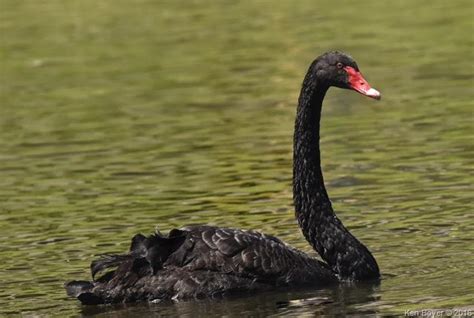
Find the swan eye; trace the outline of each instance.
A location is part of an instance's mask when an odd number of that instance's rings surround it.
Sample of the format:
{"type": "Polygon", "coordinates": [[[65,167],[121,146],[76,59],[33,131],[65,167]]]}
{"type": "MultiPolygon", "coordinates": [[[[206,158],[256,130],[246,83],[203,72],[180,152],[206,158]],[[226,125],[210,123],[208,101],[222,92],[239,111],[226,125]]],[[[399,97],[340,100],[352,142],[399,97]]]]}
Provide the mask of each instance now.
{"type": "Polygon", "coordinates": [[[342,69],[343,68],[343,64],[339,62],[336,64],[337,68],[342,69]]]}

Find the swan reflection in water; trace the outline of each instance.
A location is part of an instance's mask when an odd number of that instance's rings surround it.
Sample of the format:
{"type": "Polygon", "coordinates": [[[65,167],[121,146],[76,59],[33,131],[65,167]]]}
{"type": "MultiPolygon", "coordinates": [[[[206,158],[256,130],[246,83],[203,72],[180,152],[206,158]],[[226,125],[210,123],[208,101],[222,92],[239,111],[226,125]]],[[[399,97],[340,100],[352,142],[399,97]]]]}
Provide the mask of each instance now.
{"type": "Polygon", "coordinates": [[[377,314],[380,289],[377,283],[360,283],[354,284],[343,284],[315,290],[310,288],[288,291],[270,291],[249,295],[245,293],[219,298],[174,302],[170,300],[165,300],[158,303],[138,303],[116,304],[105,306],[81,306],[81,312],[85,317],[105,313],[117,318],[126,317],[181,317],[242,317],[249,316],[256,317],[260,316],[264,317],[275,315],[284,317],[288,315],[296,317],[313,316],[357,315],[364,314],[370,315],[377,314]]]}

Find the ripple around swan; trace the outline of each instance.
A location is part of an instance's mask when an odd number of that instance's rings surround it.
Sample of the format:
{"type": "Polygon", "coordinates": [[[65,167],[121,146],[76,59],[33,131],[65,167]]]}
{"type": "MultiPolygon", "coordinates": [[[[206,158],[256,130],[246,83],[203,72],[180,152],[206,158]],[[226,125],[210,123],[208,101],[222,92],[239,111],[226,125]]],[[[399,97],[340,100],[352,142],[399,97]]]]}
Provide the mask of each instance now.
{"type": "Polygon", "coordinates": [[[277,2],[189,3],[184,11],[180,1],[127,3],[82,1],[78,2],[51,1],[45,3],[4,0],[2,14],[2,80],[0,115],[0,251],[0,314],[76,316],[98,313],[128,317],[148,315],[247,316],[371,315],[402,314],[408,309],[464,307],[474,299],[472,237],[474,226],[472,215],[474,149],[472,145],[472,48],[464,33],[471,29],[471,2],[430,1],[429,6],[408,0],[392,2],[366,1],[363,12],[355,14],[352,1],[326,1],[277,2]],[[154,304],[85,308],[66,298],[61,284],[72,277],[86,277],[90,260],[98,254],[125,251],[132,235],[197,223],[256,229],[276,235],[294,246],[310,252],[294,222],[291,189],[292,132],[297,92],[308,63],[317,54],[335,47],[348,51],[357,59],[364,74],[385,97],[378,104],[346,91],[330,90],[324,107],[321,144],[325,177],[336,212],[352,231],[373,250],[385,277],[379,287],[342,286],[332,289],[263,294],[253,297],[170,304],[154,304]]]}

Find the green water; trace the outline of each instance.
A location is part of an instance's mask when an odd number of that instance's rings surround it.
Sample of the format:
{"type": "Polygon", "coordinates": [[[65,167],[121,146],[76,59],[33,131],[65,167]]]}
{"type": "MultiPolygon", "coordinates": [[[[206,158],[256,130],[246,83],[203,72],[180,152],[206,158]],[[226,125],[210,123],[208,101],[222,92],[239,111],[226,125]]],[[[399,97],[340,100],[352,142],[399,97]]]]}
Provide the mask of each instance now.
{"type": "Polygon", "coordinates": [[[73,316],[98,313],[104,317],[124,317],[166,314],[188,316],[308,316],[337,313],[402,315],[409,309],[470,307],[474,304],[473,135],[473,3],[469,1],[231,1],[34,1],[0,0],[0,45],[1,71],[0,132],[0,315],[49,316],[73,316]],[[307,67],[315,56],[332,48],[350,52],[371,84],[384,94],[379,103],[349,91],[331,89],[324,104],[321,144],[325,177],[334,208],[345,223],[373,252],[385,277],[379,286],[336,287],[331,289],[259,295],[255,297],[156,305],[85,307],[66,297],[61,284],[70,279],[89,279],[89,263],[97,254],[126,251],[131,235],[195,223],[203,223],[260,230],[277,236],[299,248],[311,252],[294,222],[291,194],[292,132],[297,94],[307,67]]]}

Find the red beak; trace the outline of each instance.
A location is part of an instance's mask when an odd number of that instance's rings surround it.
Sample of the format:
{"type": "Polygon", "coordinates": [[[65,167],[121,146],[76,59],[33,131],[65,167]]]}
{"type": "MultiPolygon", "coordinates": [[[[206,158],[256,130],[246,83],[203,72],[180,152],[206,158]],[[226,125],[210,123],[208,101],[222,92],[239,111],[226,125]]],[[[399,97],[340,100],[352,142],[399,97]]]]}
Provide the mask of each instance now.
{"type": "Polygon", "coordinates": [[[344,69],[347,73],[349,77],[349,84],[350,88],[366,96],[379,100],[382,98],[380,92],[371,87],[368,83],[364,78],[360,72],[349,66],[345,66],[344,69]]]}

